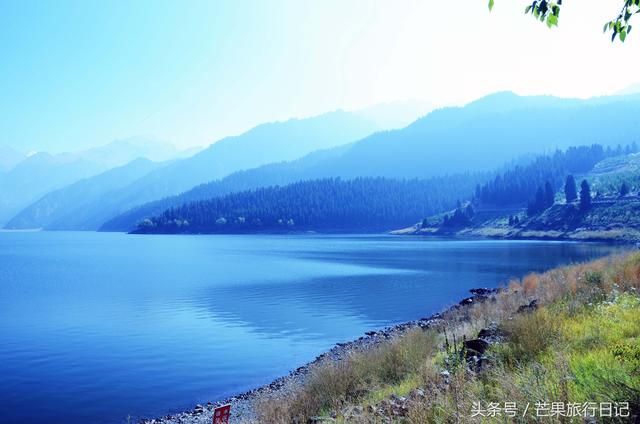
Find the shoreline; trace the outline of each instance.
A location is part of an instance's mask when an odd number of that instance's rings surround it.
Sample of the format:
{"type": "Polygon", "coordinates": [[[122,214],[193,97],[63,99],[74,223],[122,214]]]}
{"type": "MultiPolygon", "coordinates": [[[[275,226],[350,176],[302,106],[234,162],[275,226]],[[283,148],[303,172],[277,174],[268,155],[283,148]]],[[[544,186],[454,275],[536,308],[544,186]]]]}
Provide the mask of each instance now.
{"type": "Polygon", "coordinates": [[[213,411],[216,407],[227,404],[231,404],[231,417],[234,423],[250,423],[257,422],[253,407],[255,402],[260,399],[281,398],[304,382],[305,378],[314,366],[327,361],[334,362],[340,362],[353,353],[368,350],[401,336],[414,329],[426,329],[442,323],[446,314],[489,299],[503,288],[497,288],[478,288],[470,289],[471,296],[463,299],[451,306],[444,308],[441,312],[435,313],[430,316],[404,322],[377,330],[368,331],[358,338],[350,341],[337,343],[330,349],[320,354],[313,360],[266,384],[219,401],[210,401],[204,405],[198,404],[193,409],[156,418],[143,418],[137,421],[141,424],[211,424],[213,411]]]}
{"type": "Polygon", "coordinates": [[[416,230],[413,226],[405,229],[391,231],[388,234],[401,237],[411,236],[437,239],[456,240],[466,240],[470,241],[481,240],[508,241],[541,241],[554,242],[601,243],[634,246],[640,243],[640,238],[623,238],[612,236],[601,235],[603,234],[579,237],[563,234],[550,234],[547,232],[536,232],[539,234],[532,234],[528,233],[524,234],[510,235],[501,234],[469,232],[451,233],[444,233],[416,230]]]}

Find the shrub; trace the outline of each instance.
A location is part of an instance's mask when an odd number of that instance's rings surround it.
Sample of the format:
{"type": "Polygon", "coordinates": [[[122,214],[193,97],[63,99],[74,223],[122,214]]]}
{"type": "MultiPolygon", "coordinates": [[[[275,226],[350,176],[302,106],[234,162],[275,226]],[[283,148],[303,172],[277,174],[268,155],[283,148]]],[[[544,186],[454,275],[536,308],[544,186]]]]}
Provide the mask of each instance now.
{"type": "Polygon", "coordinates": [[[438,348],[438,337],[434,330],[425,331],[419,330],[413,330],[393,342],[385,344],[374,350],[354,357],[353,364],[358,370],[358,374],[369,376],[369,380],[378,383],[385,383],[394,384],[399,382],[409,374],[414,372],[427,362],[438,348]]]}
{"type": "Polygon", "coordinates": [[[534,312],[522,314],[515,317],[511,320],[505,322],[504,327],[509,335],[509,344],[510,356],[509,361],[524,361],[533,359],[542,352],[548,349],[558,337],[559,333],[553,318],[546,308],[542,308],[534,312]]]}
{"type": "Polygon", "coordinates": [[[534,294],[538,288],[539,282],[539,275],[535,274],[529,274],[523,278],[522,283],[523,289],[526,295],[530,296],[534,294]]]}

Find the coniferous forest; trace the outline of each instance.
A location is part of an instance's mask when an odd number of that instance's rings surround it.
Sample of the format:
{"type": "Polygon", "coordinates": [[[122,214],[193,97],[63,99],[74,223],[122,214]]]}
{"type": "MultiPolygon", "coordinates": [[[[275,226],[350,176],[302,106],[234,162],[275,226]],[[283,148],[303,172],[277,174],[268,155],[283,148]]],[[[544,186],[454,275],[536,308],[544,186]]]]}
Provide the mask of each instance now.
{"type": "Polygon", "coordinates": [[[608,157],[632,153],[638,151],[635,143],[626,147],[606,148],[596,144],[590,146],[572,147],[564,151],[557,150],[553,154],[540,156],[526,166],[517,166],[498,175],[492,180],[482,185],[477,185],[474,196],[474,203],[486,206],[523,206],[529,204],[531,211],[534,212],[545,209],[553,203],[554,192],[560,190],[565,183],[567,175],[585,173],[592,169],[595,164],[608,157]]]}
{"type": "MultiPolygon", "coordinates": [[[[556,192],[563,190],[568,175],[586,173],[597,163],[606,158],[637,151],[635,143],[626,147],[604,148],[600,145],[572,147],[564,151],[558,150],[551,154],[539,156],[526,165],[518,165],[493,177],[486,174],[462,174],[422,180],[418,179],[406,180],[367,177],[352,179],[329,178],[303,181],[286,185],[278,185],[230,193],[205,200],[192,201],[166,210],[161,214],[141,220],[134,232],[143,233],[224,233],[302,231],[340,232],[351,231],[384,231],[419,221],[425,217],[455,208],[463,200],[471,198],[476,206],[487,207],[526,206],[530,216],[553,205],[556,192]]],[[[467,210],[458,217],[451,216],[450,226],[462,225],[463,218],[469,219],[467,210]]]]}
{"type": "Polygon", "coordinates": [[[305,181],[283,186],[274,186],[230,194],[205,201],[192,202],[176,208],[169,209],[159,216],[146,219],[140,223],[136,232],[177,233],[181,232],[198,233],[276,231],[369,231],[386,230],[420,220],[425,216],[452,208],[460,198],[469,198],[480,176],[460,175],[426,180],[400,180],[381,178],[358,178],[351,180],[334,178],[305,181]]]}

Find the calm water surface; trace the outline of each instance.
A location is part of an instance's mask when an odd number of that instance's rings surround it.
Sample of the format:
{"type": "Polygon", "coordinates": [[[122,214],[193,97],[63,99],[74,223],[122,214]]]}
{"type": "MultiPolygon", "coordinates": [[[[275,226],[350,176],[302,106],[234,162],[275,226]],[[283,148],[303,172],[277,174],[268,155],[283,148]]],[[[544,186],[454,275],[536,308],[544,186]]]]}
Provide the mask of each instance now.
{"type": "Polygon", "coordinates": [[[0,423],[122,423],[130,414],[132,418],[158,416],[192,407],[197,403],[218,399],[265,383],[310,360],[337,342],[357,338],[368,330],[429,315],[468,295],[469,288],[498,285],[526,273],[605,255],[617,248],[595,244],[494,241],[438,241],[407,237],[375,236],[132,236],[121,234],[44,232],[38,233],[0,233],[0,423]]]}

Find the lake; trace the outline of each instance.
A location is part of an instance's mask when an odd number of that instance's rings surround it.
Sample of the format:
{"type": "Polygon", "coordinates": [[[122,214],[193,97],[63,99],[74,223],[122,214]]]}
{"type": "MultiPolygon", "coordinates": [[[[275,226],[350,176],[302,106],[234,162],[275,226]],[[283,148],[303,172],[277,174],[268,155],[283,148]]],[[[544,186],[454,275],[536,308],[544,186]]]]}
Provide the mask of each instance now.
{"type": "Polygon", "coordinates": [[[35,232],[31,233],[3,232],[0,241],[0,422],[13,424],[48,423],[123,423],[129,415],[135,418],[165,415],[262,385],[311,360],[338,342],[354,339],[369,330],[430,315],[468,295],[469,288],[493,287],[526,273],[602,256],[620,248],[601,244],[521,241],[448,241],[411,237],[375,236],[142,236],[106,233],[35,232]]]}

